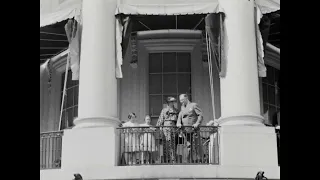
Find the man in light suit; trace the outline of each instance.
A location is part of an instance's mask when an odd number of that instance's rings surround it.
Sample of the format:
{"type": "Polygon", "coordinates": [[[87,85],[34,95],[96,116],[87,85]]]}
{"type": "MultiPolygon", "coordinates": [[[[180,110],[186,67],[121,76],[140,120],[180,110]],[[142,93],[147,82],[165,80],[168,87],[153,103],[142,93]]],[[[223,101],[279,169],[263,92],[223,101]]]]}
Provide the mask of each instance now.
{"type": "Polygon", "coordinates": [[[197,103],[190,102],[188,98],[187,94],[182,94],[178,97],[182,105],[181,110],[178,117],[177,123],[177,127],[180,128],[183,126],[188,126],[183,128],[187,134],[186,135],[186,141],[190,143],[191,145],[191,151],[193,152],[188,153],[188,160],[194,161],[193,155],[191,154],[196,153],[198,160],[199,160],[202,155],[200,154],[201,152],[202,147],[200,134],[198,132],[197,134],[197,129],[201,123],[203,119],[202,111],[198,105],[197,103]]]}

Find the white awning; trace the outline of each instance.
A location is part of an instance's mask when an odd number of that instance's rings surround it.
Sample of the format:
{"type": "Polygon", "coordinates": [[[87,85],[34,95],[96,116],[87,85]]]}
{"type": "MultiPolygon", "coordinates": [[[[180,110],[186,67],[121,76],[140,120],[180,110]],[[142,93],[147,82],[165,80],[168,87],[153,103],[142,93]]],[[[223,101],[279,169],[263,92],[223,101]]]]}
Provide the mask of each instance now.
{"type": "MultiPolygon", "coordinates": [[[[146,0],[120,0],[115,14],[140,15],[174,15],[197,14],[205,14],[212,13],[223,12],[223,7],[219,6],[221,0],[160,0],[156,1],[146,0]]],[[[264,14],[276,11],[280,9],[280,0],[255,0],[256,4],[259,8],[263,15],[264,14]]]]}
{"type": "Polygon", "coordinates": [[[255,0],[256,5],[257,5],[262,13],[263,14],[270,13],[275,11],[280,10],[280,0],[255,0]]]}
{"type": "MultiPolygon", "coordinates": [[[[148,0],[118,0],[118,6],[116,10],[115,14],[140,15],[175,15],[198,14],[203,14],[223,12],[223,8],[219,5],[220,0],[161,0],[156,1],[148,0]]],[[[41,27],[57,23],[70,18],[74,18],[82,25],[82,17],[81,13],[82,7],[82,0],[64,0],[61,4],[61,0],[40,0],[40,27],[41,27]]],[[[117,78],[122,78],[121,67],[122,64],[121,47],[123,26],[117,21],[116,29],[117,35],[116,33],[117,65],[117,72],[116,74],[117,78]]],[[[280,9],[280,0],[256,0],[256,5],[262,14],[268,13],[276,11],[280,9]]],[[[264,47],[260,48],[260,52],[264,49],[262,48],[264,47]]],[[[259,42],[261,46],[263,42],[259,42]]]]}
{"type": "Polygon", "coordinates": [[[143,0],[121,0],[116,10],[116,14],[139,15],[175,15],[198,14],[206,14],[210,13],[223,12],[223,11],[219,6],[219,0],[163,0],[159,1],[143,0]]]}
{"type": "Polygon", "coordinates": [[[66,0],[61,3],[58,3],[61,1],[57,0],[41,0],[40,3],[40,27],[42,27],[60,22],[70,18],[75,18],[75,20],[81,24],[82,24],[81,10],[82,10],[82,0],[66,0]]]}

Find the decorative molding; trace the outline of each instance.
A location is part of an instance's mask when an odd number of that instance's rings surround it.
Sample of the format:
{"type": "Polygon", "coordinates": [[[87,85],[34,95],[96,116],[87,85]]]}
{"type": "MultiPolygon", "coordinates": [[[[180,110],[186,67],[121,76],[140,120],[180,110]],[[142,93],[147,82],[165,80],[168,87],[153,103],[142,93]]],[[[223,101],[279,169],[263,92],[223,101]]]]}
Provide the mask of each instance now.
{"type": "Polygon", "coordinates": [[[74,121],[75,127],[73,128],[83,128],[100,127],[106,126],[109,127],[118,127],[121,123],[119,119],[114,117],[91,117],[89,118],[76,118],[74,121]]]}
{"type": "Polygon", "coordinates": [[[199,39],[152,39],[150,40],[140,40],[140,42],[145,48],[148,52],[165,52],[163,51],[170,52],[174,52],[178,51],[183,52],[192,52],[195,46],[199,41],[199,39]]]}
{"type": "Polygon", "coordinates": [[[137,43],[137,36],[135,35],[131,35],[130,39],[131,45],[131,59],[130,63],[137,64],[138,60],[138,53],[137,46],[138,48],[137,43]]]}
{"type": "Polygon", "coordinates": [[[138,40],[157,39],[201,39],[202,33],[202,31],[200,30],[192,30],[174,29],[170,29],[168,30],[159,30],[141,31],[137,32],[137,34],[138,40]]]}
{"type": "Polygon", "coordinates": [[[237,115],[224,117],[219,118],[218,120],[218,124],[223,126],[226,125],[245,125],[260,126],[264,126],[263,121],[264,123],[264,119],[261,115],[249,114],[241,114],[237,115]]]}
{"type": "Polygon", "coordinates": [[[202,42],[201,46],[202,56],[202,61],[207,64],[208,64],[208,58],[207,47],[207,43],[205,31],[202,31],[202,42]]]}

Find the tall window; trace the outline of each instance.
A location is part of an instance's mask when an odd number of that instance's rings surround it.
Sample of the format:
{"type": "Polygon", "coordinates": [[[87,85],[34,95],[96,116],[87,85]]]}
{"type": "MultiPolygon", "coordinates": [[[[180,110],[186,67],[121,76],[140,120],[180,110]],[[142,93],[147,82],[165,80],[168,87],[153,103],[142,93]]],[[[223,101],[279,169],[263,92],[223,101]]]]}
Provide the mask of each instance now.
{"type": "MultiPolygon", "coordinates": [[[[72,73],[70,69],[68,72],[68,74],[66,88],[66,94],[64,99],[64,103],[62,115],[61,124],[61,129],[64,129],[73,126],[73,122],[74,118],[78,116],[78,98],[79,86],[79,82],[77,79],[76,81],[72,80],[72,73]]],[[[65,73],[62,74],[61,83],[61,102],[62,100],[63,93],[63,89],[65,78],[65,73]]]]}
{"type": "MultiPolygon", "coordinates": [[[[190,53],[183,53],[170,52],[166,53],[150,53],[149,56],[149,108],[150,106],[149,113],[152,120],[152,124],[155,125],[161,112],[162,108],[166,106],[166,99],[168,96],[172,96],[178,99],[179,94],[185,93],[188,94],[190,101],[191,99],[191,57],[190,53]]],[[[175,106],[180,109],[180,103],[177,103],[175,106]]]]}
{"type": "Polygon", "coordinates": [[[279,77],[280,72],[281,71],[273,67],[267,65],[267,77],[263,78],[262,77],[263,91],[263,100],[264,112],[265,116],[268,121],[267,123],[271,125],[275,125],[276,123],[277,118],[277,114],[280,110],[280,75],[279,77]]]}

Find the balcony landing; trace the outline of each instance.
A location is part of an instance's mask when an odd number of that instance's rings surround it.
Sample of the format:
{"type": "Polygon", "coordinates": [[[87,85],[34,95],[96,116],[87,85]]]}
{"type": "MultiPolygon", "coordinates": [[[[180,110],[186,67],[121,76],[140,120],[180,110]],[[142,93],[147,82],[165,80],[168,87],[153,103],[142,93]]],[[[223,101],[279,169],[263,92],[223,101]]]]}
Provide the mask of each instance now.
{"type": "Polygon", "coordinates": [[[234,179],[240,180],[241,179],[254,179],[258,171],[264,171],[266,176],[269,180],[273,180],[280,179],[280,167],[248,167],[232,166],[210,165],[157,165],[149,166],[124,166],[112,167],[105,169],[97,169],[75,170],[66,170],[62,169],[48,170],[40,170],[40,180],[69,180],[74,178],[72,174],[80,173],[85,180],[102,179],[100,180],[107,179],[157,179],[214,179],[216,180],[229,178],[229,180],[234,179]]]}

